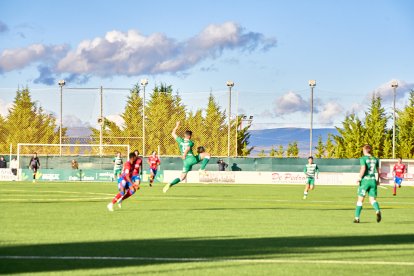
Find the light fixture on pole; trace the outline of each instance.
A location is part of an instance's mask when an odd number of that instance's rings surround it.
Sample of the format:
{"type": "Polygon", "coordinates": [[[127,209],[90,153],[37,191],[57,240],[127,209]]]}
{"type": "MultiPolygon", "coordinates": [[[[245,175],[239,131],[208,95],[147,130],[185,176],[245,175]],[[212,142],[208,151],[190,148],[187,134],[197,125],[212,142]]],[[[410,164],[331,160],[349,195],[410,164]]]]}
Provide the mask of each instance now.
{"type": "Polygon", "coordinates": [[[63,124],[62,120],[63,116],[63,85],[64,87],[66,83],[65,80],[59,80],[58,84],[60,87],[60,117],[59,134],[59,140],[60,156],[62,156],[62,130],[63,124]]]}
{"type": "Polygon", "coordinates": [[[229,93],[228,110],[228,151],[227,156],[230,157],[230,142],[231,124],[231,92],[233,85],[234,87],[234,82],[232,81],[227,81],[226,84],[229,89],[229,93]]]}
{"type": "Polygon", "coordinates": [[[310,102],[311,106],[310,115],[310,134],[309,151],[309,156],[312,156],[313,138],[313,113],[314,105],[313,100],[314,88],[316,85],[316,80],[309,80],[309,82],[308,82],[311,89],[311,97],[310,102]]]}
{"type": "Polygon", "coordinates": [[[143,95],[142,112],[142,155],[144,158],[145,154],[145,101],[145,95],[146,97],[145,90],[146,86],[148,83],[148,79],[144,79],[146,78],[142,79],[141,79],[140,83],[143,88],[143,95]]]}
{"type": "Polygon", "coordinates": [[[392,149],[392,156],[394,160],[395,158],[395,145],[396,127],[396,90],[398,86],[398,82],[395,80],[394,79],[391,83],[391,87],[393,88],[393,130],[392,149]]]}

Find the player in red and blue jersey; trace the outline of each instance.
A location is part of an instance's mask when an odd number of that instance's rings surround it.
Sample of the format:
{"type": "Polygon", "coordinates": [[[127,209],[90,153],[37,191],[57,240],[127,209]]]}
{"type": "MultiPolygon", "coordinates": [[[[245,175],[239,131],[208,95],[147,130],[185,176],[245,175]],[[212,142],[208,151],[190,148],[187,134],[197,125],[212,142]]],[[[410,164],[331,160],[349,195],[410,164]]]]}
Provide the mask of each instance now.
{"type": "Polygon", "coordinates": [[[129,159],[124,165],[123,170],[120,177],[118,179],[118,188],[119,192],[112,200],[107,206],[107,207],[109,211],[113,211],[113,206],[116,202],[121,200],[122,202],[122,198],[130,191],[134,184],[133,179],[133,175],[137,158],[134,152],[129,154],[129,159]]]}
{"type": "Polygon", "coordinates": [[[134,160],[133,167],[131,181],[132,184],[130,185],[128,190],[122,198],[118,200],[118,207],[121,208],[122,206],[122,202],[134,194],[135,194],[136,191],[140,189],[140,183],[141,179],[140,174],[142,166],[142,160],[139,156],[139,152],[136,150],[134,153],[136,157],[135,162],[134,160]]]}
{"type": "Polygon", "coordinates": [[[155,177],[157,173],[158,166],[160,165],[160,160],[156,154],[156,151],[153,151],[151,155],[148,159],[147,162],[149,164],[150,170],[150,186],[151,188],[154,181],[155,177]]]}
{"type": "Polygon", "coordinates": [[[401,188],[401,184],[403,180],[404,176],[404,175],[406,172],[406,165],[402,163],[402,158],[398,158],[398,160],[396,164],[394,165],[393,170],[394,182],[393,195],[396,196],[397,184],[399,188],[401,188]]]}

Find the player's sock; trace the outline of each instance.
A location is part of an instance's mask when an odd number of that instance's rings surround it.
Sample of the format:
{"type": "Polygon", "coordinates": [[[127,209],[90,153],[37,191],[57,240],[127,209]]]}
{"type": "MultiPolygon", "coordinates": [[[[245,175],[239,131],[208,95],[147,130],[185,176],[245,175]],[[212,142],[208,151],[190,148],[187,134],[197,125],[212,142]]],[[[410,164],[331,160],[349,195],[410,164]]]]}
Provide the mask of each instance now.
{"type": "Polygon", "coordinates": [[[210,157],[208,156],[206,157],[202,160],[201,166],[201,170],[205,170],[205,169],[207,165],[210,160],[210,157]]]}
{"type": "Polygon", "coordinates": [[[134,194],[136,192],[132,190],[128,190],[128,192],[122,197],[122,201],[126,200],[128,198],[134,194]]]}
{"type": "Polygon", "coordinates": [[[380,210],[380,209],[379,205],[377,201],[374,201],[371,203],[372,205],[375,210],[375,211],[379,212],[380,210]]]}
{"type": "Polygon", "coordinates": [[[363,206],[362,202],[360,202],[358,201],[356,205],[357,205],[356,207],[355,214],[355,218],[359,218],[362,210],[362,204],[363,206]]]}
{"type": "Polygon", "coordinates": [[[119,199],[123,197],[124,193],[122,192],[120,192],[113,198],[112,203],[113,204],[115,204],[119,199]]]}
{"type": "Polygon", "coordinates": [[[179,183],[180,182],[180,178],[177,178],[173,180],[170,184],[170,186],[173,186],[179,183]]]}
{"type": "Polygon", "coordinates": [[[393,191],[393,195],[396,195],[396,191],[397,185],[394,185],[393,191]]]}

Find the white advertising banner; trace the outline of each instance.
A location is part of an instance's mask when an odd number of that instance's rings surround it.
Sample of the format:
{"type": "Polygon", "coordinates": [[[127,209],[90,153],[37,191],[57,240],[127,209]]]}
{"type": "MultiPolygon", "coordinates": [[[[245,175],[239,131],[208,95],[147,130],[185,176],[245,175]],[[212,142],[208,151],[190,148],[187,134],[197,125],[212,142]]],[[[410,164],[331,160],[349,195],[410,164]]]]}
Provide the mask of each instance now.
{"type": "MultiPolygon", "coordinates": [[[[306,180],[305,174],[300,172],[267,172],[245,171],[209,171],[203,172],[195,171],[191,171],[188,175],[186,182],[191,183],[217,183],[250,184],[304,184],[306,180]]],[[[358,173],[320,173],[318,179],[316,179],[316,185],[355,185],[358,178],[358,173]]],[[[180,176],[181,171],[164,170],[164,181],[169,182],[180,176]]]]}
{"type": "MultiPolygon", "coordinates": [[[[17,176],[13,175],[13,174],[10,168],[6,168],[4,169],[0,169],[0,181],[12,181],[17,180],[17,176]]],[[[19,175],[19,172],[16,174],[19,175]]]]}

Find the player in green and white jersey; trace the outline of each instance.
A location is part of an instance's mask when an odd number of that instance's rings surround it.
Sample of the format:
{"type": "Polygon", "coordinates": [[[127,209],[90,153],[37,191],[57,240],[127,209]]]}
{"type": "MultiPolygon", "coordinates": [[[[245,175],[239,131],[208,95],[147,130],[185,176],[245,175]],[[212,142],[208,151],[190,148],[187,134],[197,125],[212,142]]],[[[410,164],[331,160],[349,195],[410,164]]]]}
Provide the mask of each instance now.
{"type": "Polygon", "coordinates": [[[377,187],[379,184],[379,174],[380,176],[379,160],[371,155],[371,151],[372,149],[370,145],[367,144],[363,146],[363,157],[360,158],[360,170],[358,182],[359,184],[358,192],[358,196],[355,213],[354,223],[359,223],[364,199],[367,194],[368,194],[370,202],[376,212],[376,218],[377,222],[380,222],[382,218],[381,215],[381,211],[378,202],[376,201],[377,193],[377,187]]]}
{"type": "Polygon", "coordinates": [[[123,161],[121,157],[121,153],[119,152],[117,152],[115,157],[113,158],[114,170],[114,179],[117,180],[119,178],[123,168],[123,161]]]}
{"type": "Polygon", "coordinates": [[[166,193],[170,187],[171,187],[186,179],[188,172],[191,171],[193,166],[201,161],[201,169],[203,172],[210,159],[210,154],[204,151],[206,150],[201,146],[197,148],[197,155],[194,155],[193,150],[194,143],[191,139],[193,133],[189,130],[185,131],[184,138],[179,137],[176,133],[180,125],[180,122],[177,122],[176,127],[172,130],[172,135],[178,144],[182,160],[183,160],[183,169],[180,177],[175,179],[170,183],[166,184],[163,189],[163,192],[166,193]]]}
{"type": "Polygon", "coordinates": [[[305,189],[304,191],[304,195],[303,199],[306,199],[308,195],[309,190],[313,190],[314,189],[315,181],[315,177],[318,178],[319,170],[318,166],[314,163],[313,162],[313,158],[311,155],[308,159],[308,164],[305,165],[304,172],[307,178],[306,183],[305,189]]]}

